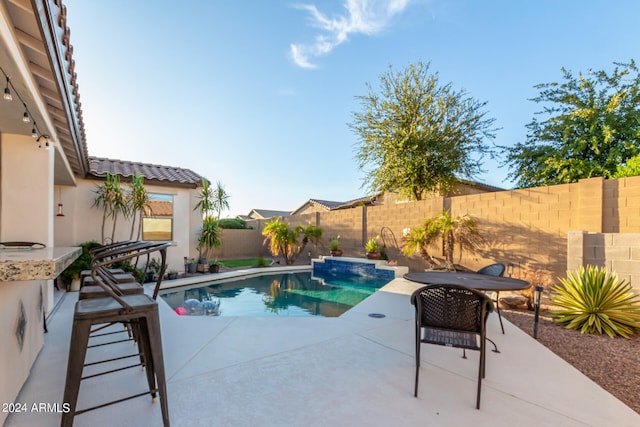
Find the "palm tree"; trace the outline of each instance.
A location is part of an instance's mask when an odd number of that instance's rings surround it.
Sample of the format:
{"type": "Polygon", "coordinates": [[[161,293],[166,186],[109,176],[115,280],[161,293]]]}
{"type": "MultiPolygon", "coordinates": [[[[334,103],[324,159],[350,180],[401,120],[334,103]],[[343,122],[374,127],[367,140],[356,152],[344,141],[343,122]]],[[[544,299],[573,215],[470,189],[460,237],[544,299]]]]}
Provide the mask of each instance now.
{"type": "Polygon", "coordinates": [[[112,243],[114,239],[118,213],[122,212],[126,216],[128,213],[128,206],[126,198],[120,186],[120,180],[118,175],[114,175],[107,172],[104,184],[96,186],[96,196],[93,207],[103,207],[103,213],[101,233],[102,244],[107,243],[105,236],[105,228],[107,216],[113,218],[111,238],[112,243]]]}
{"type": "Polygon", "coordinates": [[[446,211],[442,211],[438,216],[424,220],[423,226],[412,229],[403,237],[405,244],[403,249],[403,253],[408,256],[418,252],[429,264],[433,264],[433,258],[428,251],[428,247],[439,241],[441,243],[442,253],[444,257],[447,268],[453,268],[454,260],[454,250],[457,243],[459,250],[459,260],[461,259],[462,251],[466,249],[473,252],[483,241],[477,229],[477,221],[468,215],[460,215],[454,218],[446,211]]]}
{"type": "Polygon", "coordinates": [[[143,216],[146,209],[150,209],[149,195],[144,186],[144,177],[137,175],[132,176],[131,190],[129,194],[129,206],[132,219],[130,237],[133,241],[136,221],[136,216],[138,216],[138,230],[136,234],[136,239],[140,239],[142,231],[143,216]]]}
{"type": "Polygon", "coordinates": [[[210,216],[211,212],[213,212],[215,207],[214,202],[214,196],[213,191],[208,180],[204,178],[202,180],[202,189],[199,195],[197,196],[199,200],[193,210],[198,210],[203,214],[203,219],[210,216]]]}
{"type": "Polygon", "coordinates": [[[120,185],[120,179],[118,175],[114,175],[112,180],[113,196],[111,208],[110,215],[113,219],[111,238],[111,242],[115,242],[115,234],[118,216],[121,212],[126,218],[129,214],[129,204],[125,193],[122,189],[120,185]]]}
{"type": "Polygon", "coordinates": [[[320,241],[322,234],[322,228],[310,224],[305,227],[301,226],[297,226],[291,230],[288,224],[280,219],[275,220],[267,223],[262,233],[265,238],[264,242],[269,241],[269,249],[273,256],[277,256],[282,255],[287,265],[292,265],[309,242],[316,244],[320,241]]]}
{"type": "Polygon", "coordinates": [[[230,208],[228,201],[231,195],[226,192],[222,183],[219,180],[216,184],[216,187],[213,191],[212,208],[217,211],[217,219],[220,220],[221,211],[230,208]]]}

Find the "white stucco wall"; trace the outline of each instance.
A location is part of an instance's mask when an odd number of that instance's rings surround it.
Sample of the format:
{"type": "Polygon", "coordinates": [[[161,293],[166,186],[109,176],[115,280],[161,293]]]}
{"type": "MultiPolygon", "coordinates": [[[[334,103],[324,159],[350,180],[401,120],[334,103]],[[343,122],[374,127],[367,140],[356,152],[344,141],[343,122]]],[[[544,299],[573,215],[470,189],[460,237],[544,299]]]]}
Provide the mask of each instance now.
{"type": "Polygon", "coordinates": [[[2,138],[2,177],[0,194],[2,198],[2,212],[0,228],[2,241],[31,241],[43,243],[49,246],[53,244],[53,217],[50,212],[53,199],[53,151],[40,148],[33,138],[29,136],[4,134],[2,138]]]}
{"type": "MultiPolygon", "coordinates": [[[[53,242],[53,151],[38,148],[38,144],[30,136],[4,134],[0,136],[0,241],[25,241],[38,242],[51,246],[53,242]]],[[[4,342],[0,346],[0,402],[13,402],[30,371],[31,367],[43,344],[43,328],[42,309],[49,312],[53,304],[53,281],[49,280],[0,282],[0,336],[4,342]],[[22,349],[16,340],[16,330],[21,306],[24,307],[26,324],[22,349]],[[41,291],[43,299],[39,300],[41,291]]],[[[1,425],[7,414],[0,414],[1,425]]]]}

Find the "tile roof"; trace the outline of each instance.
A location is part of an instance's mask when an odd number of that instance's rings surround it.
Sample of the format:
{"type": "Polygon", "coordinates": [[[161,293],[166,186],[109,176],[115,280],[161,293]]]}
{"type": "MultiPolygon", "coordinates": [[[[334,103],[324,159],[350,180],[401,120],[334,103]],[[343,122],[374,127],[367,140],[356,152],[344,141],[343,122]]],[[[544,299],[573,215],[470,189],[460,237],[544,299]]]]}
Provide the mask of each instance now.
{"type": "Polygon", "coordinates": [[[505,189],[487,184],[475,181],[460,179],[460,182],[467,185],[478,188],[479,189],[488,192],[494,192],[505,191],[505,189]]]}
{"type": "Polygon", "coordinates": [[[363,205],[371,205],[375,203],[375,199],[379,196],[376,195],[372,196],[367,196],[359,198],[344,202],[337,206],[333,208],[333,210],[350,208],[353,207],[363,205]]]}
{"type": "Polygon", "coordinates": [[[160,184],[169,185],[185,186],[195,188],[201,185],[203,177],[188,169],[144,163],[94,157],[89,157],[90,169],[90,175],[101,178],[105,177],[107,172],[125,177],[130,177],[137,174],[145,178],[146,181],[156,181],[160,184]]]}
{"type": "Polygon", "coordinates": [[[287,211],[274,210],[262,209],[252,209],[248,216],[252,219],[266,219],[274,217],[285,216],[289,216],[291,212],[287,211]],[[257,217],[251,214],[254,213],[260,218],[255,218],[257,217]]]}
{"type": "Polygon", "coordinates": [[[334,209],[344,204],[344,202],[335,201],[331,201],[315,199],[309,199],[310,203],[318,205],[325,208],[329,210],[334,209]]]}

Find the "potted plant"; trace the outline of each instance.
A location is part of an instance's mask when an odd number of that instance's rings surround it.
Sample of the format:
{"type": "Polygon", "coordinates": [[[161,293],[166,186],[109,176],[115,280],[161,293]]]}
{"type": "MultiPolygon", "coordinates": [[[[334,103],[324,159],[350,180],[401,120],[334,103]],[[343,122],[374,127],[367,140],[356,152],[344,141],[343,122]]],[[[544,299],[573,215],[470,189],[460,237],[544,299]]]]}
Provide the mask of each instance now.
{"type": "Polygon", "coordinates": [[[189,258],[186,265],[187,267],[187,272],[192,274],[197,272],[197,266],[195,258],[189,258]]]}
{"type": "Polygon", "coordinates": [[[203,273],[207,267],[206,255],[210,249],[220,247],[221,243],[220,236],[220,228],[217,220],[212,217],[208,217],[203,220],[203,225],[200,233],[198,249],[200,253],[199,266],[200,269],[203,273]],[[204,256],[202,255],[204,250],[204,256]]]}
{"type": "Polygon", "coordinates": [[[369,259],[380,259],[379,246],[377,240],[377,238],[373,239],[373,238],[368,241],[367,241],[365,245],[366,257],[369,259]]]}
{"type": "Polygon", "coordinates": [[[220,264],[217,260],[213,260],[209,261],[208,266],[209,264],[209,273],[218,273],[220,268],[220,264]]]}
{"type": "Polygon", "coordinates": [[[330,254],[333,256],[342,256],[343,252],[341,248],[340,240],[340,236],[330,240],[329,245],[330,254]]]}
{"type": "Polygon", "coordinates": [[[174,269],[170,269],[168,272],[168,280],[173,280],[177,279],[178,274],[176,270],[174,269]]]}

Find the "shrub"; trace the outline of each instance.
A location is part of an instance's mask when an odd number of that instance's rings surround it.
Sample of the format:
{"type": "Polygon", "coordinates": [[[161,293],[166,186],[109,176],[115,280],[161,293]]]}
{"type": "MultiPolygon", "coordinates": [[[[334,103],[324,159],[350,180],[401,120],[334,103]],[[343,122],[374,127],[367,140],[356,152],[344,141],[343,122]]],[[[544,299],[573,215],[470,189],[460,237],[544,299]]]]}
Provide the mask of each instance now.
{"type": "Polygon", "coordinates": [[[292,265],[309,242],[315,245],[320,242],[322,235],[322,228],[309,224],[305,227],[301,226],[297,226],[292,229],[287,223],[279,219],[276,219],[266,224],[262,232],[265,237],[264,243],[269,243],[269,249],[273,256],[278,256],[282,255],[285,261],[286,265],[292,265]]]}
{"type": "Polygon", "coordinates": [[[551,302],[561,308],[550,312],[557,324],[586,333],[605,333],[612,337],[618,335],[629,338],[636,330],[640,329],[640,297],[632,292],[630,283],[618,280],[616,273],[608,274],[606,269],[593,266],[579,267],[576,275],[568,271],[567,278],[560,278],[561,284],[552,288],[551,302]]]}
{"type": "Polygon", "coordinates": [[[220,228],[225,229],[244,229],[246,228],[246,224],[244,220],[237,218],[223,218],[225,219],[220,219],[218,222],[220,228]]]}
{"type": "Polygon", "coordinates": [[[101,247],[102,245],[96,241],[88,241],[79,245],[82,249],[81,255],[60,274],[60,279],[65,286],[69,286],[74,278],[78,278],[81,271],[91,269],[91,258],[89,251],[95,248],[101,247]]]}
{"type": "Polygon", "coordinates": [[[271,261],[266,259],[263,257],[259,257],[256,264],[256,267],[266,267],[270,265],[271,261]]]}

